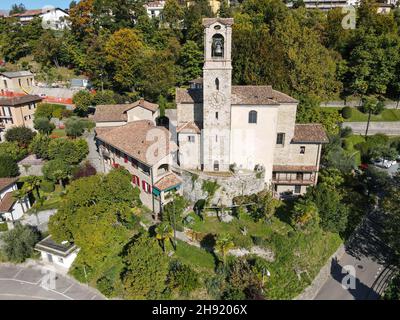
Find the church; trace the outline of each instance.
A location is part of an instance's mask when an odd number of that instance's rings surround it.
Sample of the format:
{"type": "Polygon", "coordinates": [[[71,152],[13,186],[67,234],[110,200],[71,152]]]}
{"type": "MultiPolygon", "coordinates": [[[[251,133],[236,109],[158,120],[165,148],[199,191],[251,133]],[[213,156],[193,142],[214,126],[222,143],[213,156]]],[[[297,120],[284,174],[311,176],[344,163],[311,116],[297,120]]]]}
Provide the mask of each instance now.
{"type": "Polygon", "coordinates": [[[231,18],[204,18],[203,22],[204,32],[204,58],[203,77],[191,81],[189,88],[176,88],[176,141],[179,147],[177,158],[178,164],[182,169],[199,171],[211,175],[226,172],[251,172],[260,167],[266,171],[264,177],[266,186],[272,186],[277,194],[302,194],[306,192],[306,187],[317,183],[322,145],[329,141],[322,124],[296,124],[296,114],[298,101],[284,93],[275,90],[270,86],[232,86],[232,27],[235,21],[231,18]]]}

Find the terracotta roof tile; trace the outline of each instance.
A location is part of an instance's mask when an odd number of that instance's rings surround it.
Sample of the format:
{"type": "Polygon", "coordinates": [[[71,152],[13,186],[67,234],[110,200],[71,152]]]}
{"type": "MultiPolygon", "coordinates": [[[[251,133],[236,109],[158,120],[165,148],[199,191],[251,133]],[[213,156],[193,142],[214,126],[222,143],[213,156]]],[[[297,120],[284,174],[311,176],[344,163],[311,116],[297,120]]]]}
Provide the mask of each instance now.
{"type": "MultiPolygon", "coordinates": [[[[272,86],[232,86],[232,105],[239,104],[262,105],[276,105],[280,103],[297,103],[298,101],[291,97],[285,94],[278,91],[272,89],[272,86]]],[[[176,103],[203,103],[203,89],[192,89],[176,88],[176,103]]]]}
{"type": "Polygon", "coordinates": [[[170,140],[170,132],[163,127],[158,127],[154,125],[152,121],[144,120],[132,122],[120,127],[115,128],[110,130],[104,131],[97,135],[97,139],[102,141],[121,151],[145,164],[152,166],[165,157],[176,147],[170,140]],[[149,149],[157,142],[157,137],[161,135],[165,135],[165,141],[166,145],[154,150],[154,154],[148,154],[149,149]],[[149,135],[153,129],[155,138],[153,139],[149,135]]]}
{"type": "Polygon", "coordinates": [[[201,133],[201,129],[199,127],[195,122],[191,121],[184,123],[179,126],[178,126],[177,130],[178,134],[179,132],[190,133],[197,133],[197,134],[201,133]]]}
{"type": "Polygon", "coordinates": [[[9,177],[11,178],[0,178],[0,191],[13,184],[17,182],[18,180],[18,178],[13,178],[9,177]]]}
{"type": "Polygon", "coordinates": [[[325,131],[324,127],[320,124],[297,124],[296,123],[294,136],[292,140],[293,143],[327,143],[330,141],[329,140],[325,131]]]}
{"type": "Polygon", "coordinates": [[[9,193],[6,193],[2,200],[0,202],[0,212],[4,213],[5,212],[9,212],[16,201],[13,196],[12,192],[7,192],[9,193]]]}
{"type": "Polygon", "coordinates": [[[313,166],[293,165],[274,165],[273,167],[273,171],[276,172],[314,172],[318,171],[318,170],[317,166],[313,166]]]}
{"type": "Polygon", "coordinates": [[[38,102],[42,101],[43,100],[41,97],[34,95],[25,95],[25,96],[9,98],[4,99],[0,99],[0,106],[14,106],[25,105],[29,103],[38,102]]]}
{"type": "Polygon", "coordinates": [[[182,184],[182,180],[176,175],[172,173],[169,174],[163,177],[154,184],[154,187],[161,191],[166,190],[168,189],[176,186],[182,184]]]}
{"type": "Polygon", "coordinates": [[[94,116],[91,118],[96,122],[108,122],[127,121],[127,116],[126,112],[134,108],[139,106],[152,112],[156,112],[160,107],[156,104],[151,103],[143,99],[142,99],[130,104],[101,105],[97,106],[94,116]]]}

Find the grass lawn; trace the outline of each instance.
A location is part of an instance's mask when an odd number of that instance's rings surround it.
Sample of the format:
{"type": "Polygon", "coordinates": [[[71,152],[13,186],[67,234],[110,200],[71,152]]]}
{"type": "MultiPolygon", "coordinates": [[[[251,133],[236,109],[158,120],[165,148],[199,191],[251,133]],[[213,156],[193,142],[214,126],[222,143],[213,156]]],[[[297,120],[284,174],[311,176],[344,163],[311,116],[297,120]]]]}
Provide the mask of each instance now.
{"type": "Polygon", "coordinates": [[[66,133],[65,129],[56,129],[52,132],[51,137],[56,138],[66,137],[66,133]]]}
{"type": "MultiPolygon", "coordinates": [[[[377,115],[372,115],[371,117],[371,121],[376,122],[381,122],[400,121],[400,109],[385,109],[381,114],[377,115]]],[[[350,119],[345,119],[346,122],[367,122],[368,120],[368,114],[365,114],[353,107],[352,116],[350,119]]],[[[329,110],[336,110],[339,112],[343,109],[340,107],[329,107],[325,108],[321,108],[325,110],[327,109],[329,110]]]]}
{"type": "Polygon", "coordinates": [[[8,227],[7,223],[0,223],[0,232],[3,232],[8,231],[8,227]]]}
{"type": "Polygon", "coordinates": [[[364,136],[360,135],[352,135],[344,139],[348,142],[349,142],[346,146],[346,150],[349,154],[353,155],[354,154],[355,156],[356,164],[359,165],[361,164],[361,153],[357,150],[355,148],[356,145],[360,143],[365,142],[365,140],[364,136]]]}
{"type": "MultiPolygon", "coordinates": [[[[191,227],[197,232],[217,234],[228,233],[234,237],[241,234],[241,228],[245,226],[248,232],[246,237],[251,239],[251,236],[256,236],[262,238],[262,245],[274,251],[275,255],[275,261],[267,263],[271,276],[267,282],[266,289],[268,299],[292,299],[302,292],[312,281],[331,256],[337,249],[342,242],[339,235],[325,232],[318,228],[309,233],[295,231],[288,223],[288,212],[290,212],[290,205],[284,205],[274,218],[270,224],[261,221],[256,223],[249,216],[244,216],[239,220],[235,218],[231,223],[227,223],[219,222],[216,217],[205,217],[204,223],[197,218],[191,227]],[[296,270],[302,272],[299,280],[296,270]]],[[[198,248],[190,247],[187,252],[181,252],[183,258],[188,259],[196,264],[205,263],[205,259],[192,252],[198,248]]],[[[207,265],[210,267],[213,262],[210,255],[207,265]]]]}
{"type": "Polygon", "coordinates": [[[190,245],[182,241],[178,240],[177,246],[177,250],[175,252],[176,257],[183,262],[191,266],[199,271],[205,271],[213,273],[215,266],[215,262],[213,254],[203,249],[198,248],[190,245]]]}

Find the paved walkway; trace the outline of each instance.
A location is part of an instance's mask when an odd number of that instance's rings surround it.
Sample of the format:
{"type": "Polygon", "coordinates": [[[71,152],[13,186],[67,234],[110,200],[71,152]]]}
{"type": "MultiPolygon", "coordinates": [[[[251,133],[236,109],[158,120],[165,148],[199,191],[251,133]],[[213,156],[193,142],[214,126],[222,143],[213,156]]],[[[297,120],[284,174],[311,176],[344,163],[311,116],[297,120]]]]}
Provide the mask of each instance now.
{"type": "Polygon", "coordinates": [[[99,153],[97,150],[97,148],[94,137],[95,137],[94,131],[90,133],[85,133],[85,138],[88,143],[89,149],[89,153],[86,159],[90,161],[90,162],[95,168],[98,173],[104,173],[104,166],[99,153]]]}
{"type": "Polygon", "coordinates": [[[37,218],[35,214],[26,214],[21,218],[20,222],[24,225],[29,225],[37,227],[41,232],[45,232],[48,231],[48,224],[50,217],[56,213],[57,212],[56,208],[51,210],[47,210],[39,212],[38,211],[38,216],[37,218]],[[39,223],[38,225],[38,221],[39,219],[39,223]]]}
{"type": "Polygon", "coordinates": [[[0,264],[0,300],[106,300],[97,290],[81,284],[69,277],[51,273],[43,266],[36,265],[26,266],[19,266],[7,264],[0,264]]]}

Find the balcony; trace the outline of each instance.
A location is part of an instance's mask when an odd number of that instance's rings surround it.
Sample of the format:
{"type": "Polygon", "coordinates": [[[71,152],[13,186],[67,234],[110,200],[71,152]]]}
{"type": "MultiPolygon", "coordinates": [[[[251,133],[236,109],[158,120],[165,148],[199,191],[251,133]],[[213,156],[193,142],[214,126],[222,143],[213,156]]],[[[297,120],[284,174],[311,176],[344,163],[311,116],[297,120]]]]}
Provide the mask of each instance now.
{"type": "Polygon", "coordinates": [[[316,178],[315,174],[312,174],[308,177],[303,174],[299,173],[298,174],[288,173],[274,173],[273,176],[272,180],[274,184],[285,185],[311,185],[315,184],[316,178]]]}

